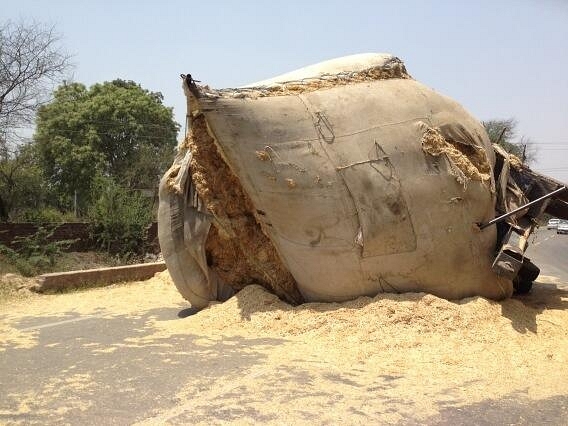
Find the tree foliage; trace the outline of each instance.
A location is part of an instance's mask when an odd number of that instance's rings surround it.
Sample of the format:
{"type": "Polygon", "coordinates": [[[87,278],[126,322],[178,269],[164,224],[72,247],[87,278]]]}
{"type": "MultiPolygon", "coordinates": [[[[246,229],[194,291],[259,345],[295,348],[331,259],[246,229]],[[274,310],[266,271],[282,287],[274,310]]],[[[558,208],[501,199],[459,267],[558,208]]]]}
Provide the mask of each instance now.
{"type": "Polygon", "coordinates": [[[37,209],[41,203],[44,191],[43,184],[42,172],[38,164],[33,146],[29,145],[19,146],[13,155],[0,159],[0,221],[7,221],[11,215],[25,209],[37,209]]]}
{"type": "Polygon", "coordinates": [[[91,190],[97,176],[111,177],[118,185],[128,188],[154,188],[157,184],[158,178],[168,166],[173,155],[179,126],[173,119],[172,109],[162,105],[163,96],[159,93],[147,91],[133,81],[115,80],[86,88],[82,83],[63,84],[54,93],[54,100],[38,110],[35,139],[40,153],[41,163],[49,182],[60,195],[62,205],[68,204],[76,191],[81,205],[84,209],[90,201],[91,190]]]}
{"type": "Polygon", "coordinates": [[[525,163],[529,164],[536,160],[536,149],[532,141],[528,137],[523,136],[515,143],[518,122],[513,118],[509,118],[507,119],[497,119],[485,121],[482,123],[487,131],[490,141],[503,147],[508,152],[516,156],[525,163]]]}
{"type": "Polygon", "coordinates": [[[24,206],[35,207],[40,197],[41,179],[41,172],[29,146],[21,146],[22,141],[16,133],[16,129],[30,125],[33,121],[37,110],[48,98],[53,86],[71,66],[69,57],[59,45],[59,37],[52,28],[35,23],[14,23],[9,21],[0,24],[0,221],[6,221],[12,212],[24,206]]]}

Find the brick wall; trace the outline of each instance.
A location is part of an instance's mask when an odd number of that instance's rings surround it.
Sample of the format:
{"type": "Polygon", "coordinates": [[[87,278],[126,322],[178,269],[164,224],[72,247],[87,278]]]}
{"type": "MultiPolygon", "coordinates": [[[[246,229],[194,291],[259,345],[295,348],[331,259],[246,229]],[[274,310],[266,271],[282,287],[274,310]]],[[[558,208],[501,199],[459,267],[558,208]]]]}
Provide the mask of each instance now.
{"type": "MultiPolygon", "coordinates": [[[[51,239],[52,241],[71,240],[78,240],[69,247],[68,251],[88,251],[96,248],[96,242],[91,239],[89,233],[89,223],[81,222],[74,222],[70,223],[50,224],[44,224],[41,226],[48,227],[57,226],[51,239]]],[[[18,236],[26,237],[36,233],[40,225],[33,223],[0,223],[0,243],[12,248],[14,248],[14,239],[18,236]]],[[[159,246],[157,238],[157,223],[155,222],[150,225],[147,239],[154,252],[159,252],[159,246]]]]}

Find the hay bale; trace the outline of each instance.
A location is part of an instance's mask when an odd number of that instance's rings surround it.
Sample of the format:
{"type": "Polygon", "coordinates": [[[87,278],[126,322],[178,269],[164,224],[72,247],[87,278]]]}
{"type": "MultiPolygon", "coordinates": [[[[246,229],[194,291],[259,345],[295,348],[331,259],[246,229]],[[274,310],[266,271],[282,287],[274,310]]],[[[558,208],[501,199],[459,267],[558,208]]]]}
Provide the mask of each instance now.
{"type": "MultiPolygon", "coordinates": [[[[481,232],[476,225],[495,217],[493,166],[495,161],[493,150],[483,127],[458,104],[411,79],[401,61],[393,56],[366,54],[327,62],[242,88],[215,90],[187,80],[184,85],[193,127],[184,145],[189,151],[188,175],[184,201],[191,206],[182,215],[208,223],[204,239],[185,235],[183,246],[171,251],[177,253],[190,250],[199,265],[200,282],[207,281],[209,300],[218,300],[219,289],[228,285],[236,291],[255,281],[288,301],[343,301],[384,292],[423,291],[450,299],[479,295],[497,300],[512,295],[512,283],[494,274],[490,267],[497,237],[494,226],[481,232]]],[[[162,191],[161,209],[168,209],[170,192],[162,191]]],[[[173,240],[162,232],[166,246],[173,240]]],[[[184,282],[191,287],[188,275],[184,282]]]]}

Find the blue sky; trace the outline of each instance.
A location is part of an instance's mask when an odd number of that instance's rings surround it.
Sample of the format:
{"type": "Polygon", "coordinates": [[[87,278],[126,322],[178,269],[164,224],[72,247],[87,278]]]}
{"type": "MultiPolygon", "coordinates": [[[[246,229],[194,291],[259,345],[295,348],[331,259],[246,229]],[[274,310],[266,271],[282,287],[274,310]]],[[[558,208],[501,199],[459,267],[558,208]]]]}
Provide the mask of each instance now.
{"type": "Polygon", "coordinates": [[[238,86],[334,57],[363,52],[388,52],[401,58],[414,78],[461,103],[480,120],[513,117],[519,122],[518,133],[531,138],[537,146],[538,161],[535,168],[568,183],[568,0],[420,1],[246,1],[80,1],[5,1],[0,8],[0,20],[33,20],[54,25],[63,38],[62,42],[66,50],[74,55],[73,79],[88,85],[117,78],[134,80],[149,90],[163,92],[165,105],[173,106],[177,122],[184,123],[185,103],[178,74],[190,72],[195,78],[214,87],[238,86]]]}

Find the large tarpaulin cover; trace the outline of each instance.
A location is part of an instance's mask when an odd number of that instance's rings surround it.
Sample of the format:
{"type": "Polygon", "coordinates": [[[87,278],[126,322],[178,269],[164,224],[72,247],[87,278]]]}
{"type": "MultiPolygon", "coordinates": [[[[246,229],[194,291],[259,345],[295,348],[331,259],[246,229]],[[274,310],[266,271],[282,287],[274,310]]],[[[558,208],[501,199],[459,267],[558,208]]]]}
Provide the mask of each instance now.
{"type": "MultiPolygon", "coordinates": [[[[256,217],[306,301],[340,301],[381,292],[427,292],[449,299],[478,295],[494,299],[509,297],[512,292],[512,283],[491,271],[496,242],[495,226],[480,231],[477,225],[494,218],[496,197],[492,170],[495,161],[493,149],[481,124],[454,101],[437,93],[403,73],[391,75],[367,71],[391,69],[402,64],[390,55],[363,54],[326,62],[285,75],[237,89],[214,90],[197,86],[187,91],[191,112],[205,115],[209,131],[223,158],[237,177],[258,213],[256,217]]],[[[166,262],[178,287],[187,287],[196,294],[192,303],[203,307],[207,300],[219,299],[219,289],[230,286],[211,277],[203,251],[204,239],[211,221],[205,212],[188,205],[188,184],[176,193],[166,186],[167,174],[161,186],[160,238],[166,262]]],[[[173,167],[179,169],[184,160],[180,154],[173,167]]]]}

